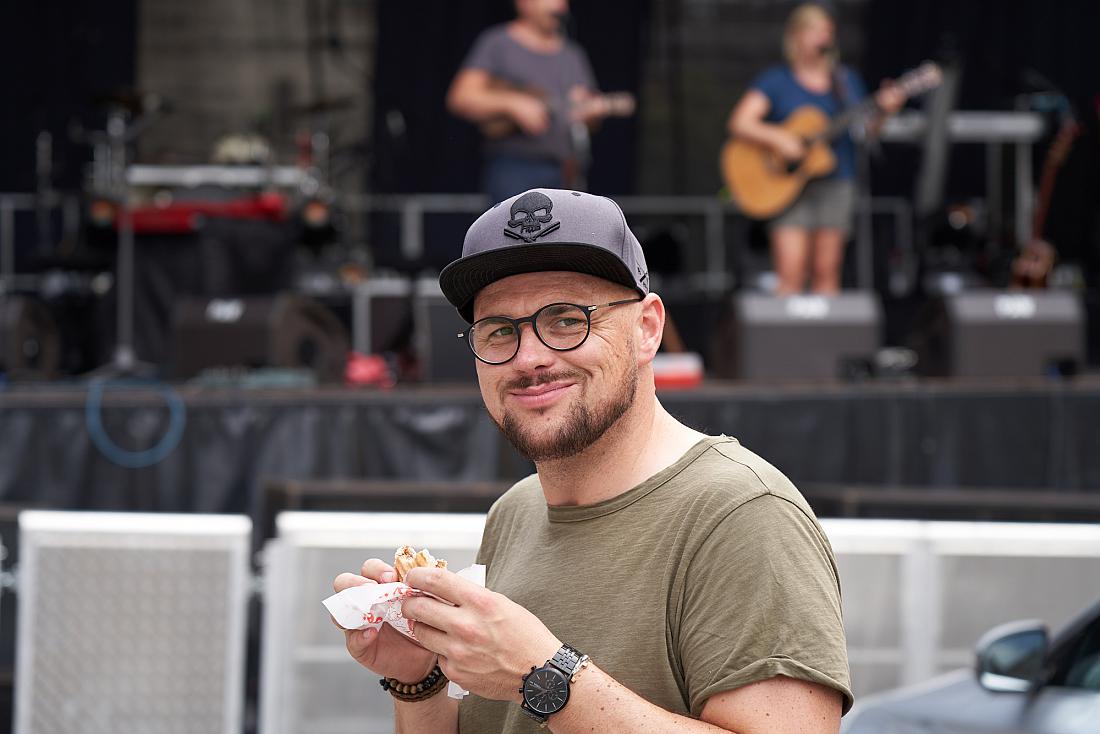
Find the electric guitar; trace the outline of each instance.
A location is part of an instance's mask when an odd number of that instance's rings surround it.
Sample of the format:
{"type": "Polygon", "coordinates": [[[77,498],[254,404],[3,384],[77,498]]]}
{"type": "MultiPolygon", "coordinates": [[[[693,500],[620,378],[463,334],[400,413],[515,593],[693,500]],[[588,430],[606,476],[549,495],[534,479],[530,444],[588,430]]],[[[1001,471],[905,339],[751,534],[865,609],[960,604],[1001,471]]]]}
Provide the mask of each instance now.
{"type": "MultiPolygon", "coordinates": [[[[766,219],[778,215],[795,201],[809,180],[829,174],[836,167],[836,158],[830,146],[831,141],[842,134],[858,119],[868,117],[877,110],[874,97],[870,96],[861,103],[848,108],[831,119],[817,107],[810,105],[797,108],[779,125],[805,142],[806,153],[799,161],[788,161],[769,147],[736,137],[726,142],[721,152],[720,163],[724,182],[741,211],[753,218],[766,219]]],[[[927,91],[939,85],[943,77],[940,68],[932,62],[927,62],[905,74],[895,82],[896,88],[907,98],[927,91]]]]}

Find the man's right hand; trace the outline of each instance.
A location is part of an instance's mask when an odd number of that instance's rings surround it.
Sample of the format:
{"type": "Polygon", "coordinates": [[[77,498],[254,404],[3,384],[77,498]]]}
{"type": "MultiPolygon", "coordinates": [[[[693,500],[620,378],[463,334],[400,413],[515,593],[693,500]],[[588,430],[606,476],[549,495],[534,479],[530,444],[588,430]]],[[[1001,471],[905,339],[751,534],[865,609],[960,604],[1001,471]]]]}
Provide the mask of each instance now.
{"type": "Polygon", "coordinates": [[[550,122],[549,111],[543,101],[532,95],[520,92],[513,94],[510,113],[515,123],[526,135],[533,136],[541,135],[548,130],[550,122]]]}
{"type": "MultiPolygon", "coordinates": [[[[431,671],[437,661],[437,656],[397,631],[390,625],[383,623],[379,629],[355,630],[344,630],[347,648],[352,657],[362,665],[380,676],[392,678],[405,683],[416,683],[424,679],[431,671]]],[[[351,587],[374,583],[389,583],[397,580],[396,569],[379,559],[369,559],[363,564],[359,575],[348,573],[339,574],[332,585],[337,593],[351,587]]]]}

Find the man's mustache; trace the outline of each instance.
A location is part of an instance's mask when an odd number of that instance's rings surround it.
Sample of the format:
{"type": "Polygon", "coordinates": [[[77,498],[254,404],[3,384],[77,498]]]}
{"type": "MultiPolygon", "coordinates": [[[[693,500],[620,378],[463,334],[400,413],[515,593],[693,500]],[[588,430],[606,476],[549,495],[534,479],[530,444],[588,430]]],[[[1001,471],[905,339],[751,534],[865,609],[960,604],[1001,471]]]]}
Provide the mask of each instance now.
{"type": "Polygon", "coordinates": [[[552,372],[548,371],[526,376],[518,377],[509,381],[503,385],[504,391],[519,390],[559,381],[578,380],[584,376],[576,371],[562,371],[552,372]]]}

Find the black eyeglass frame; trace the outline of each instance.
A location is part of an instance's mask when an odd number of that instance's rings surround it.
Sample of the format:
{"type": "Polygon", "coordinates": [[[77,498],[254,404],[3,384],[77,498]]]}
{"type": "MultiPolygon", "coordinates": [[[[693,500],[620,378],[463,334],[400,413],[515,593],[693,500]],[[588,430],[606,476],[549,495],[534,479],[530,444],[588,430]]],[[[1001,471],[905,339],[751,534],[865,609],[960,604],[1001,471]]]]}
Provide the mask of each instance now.
{"type": "Polygon", "coordinates": [[[491,316],[480,319],[472,323],[466,331],[457,333],[457,337],[465,340],[472,354],[480,361],[486,364],[494,366],[505,364],[514,359],[518,353],[522,337],[521,324],[530,323],[534,334],[546,347],[555,351],[564,352],[575,350],[583,345],[591,334],[591,314],[597,310],[630,303],[636,303],[642,301],[644,297],[635,298],[585,306],[566,302],[557,302],[544,305],[528,317],[516,319],[504,316],[491,316]],[[536,320],[543,311],[554,306],[570,306],[580,309],[586,316],[586,329],[584,337],[575,346],[564,348],[554,347],[546,342],[539,332],[536,320]],[[511,323],[515,329],[517,337],[513,354],[506,359],[499,361],[490,361],[480,356],[474,348],[471,336],[477,324],[490,319],[504,321],[511,323]]]}

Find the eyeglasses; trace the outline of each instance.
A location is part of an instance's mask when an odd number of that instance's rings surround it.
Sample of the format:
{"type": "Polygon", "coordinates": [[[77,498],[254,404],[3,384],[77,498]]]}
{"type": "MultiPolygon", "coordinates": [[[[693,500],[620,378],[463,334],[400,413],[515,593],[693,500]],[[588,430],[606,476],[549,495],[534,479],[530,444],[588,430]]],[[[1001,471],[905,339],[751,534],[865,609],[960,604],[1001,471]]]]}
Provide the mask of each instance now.
{"type": "Polygon", "coordinates": [[[514,358],[519,350],[522,323],[531,323],[534,333],[543,344],[556,351],[569,351],[580,347],[589,337],[592,313],[598,310],[643,300],[641,297],[602,304],[584,306],[568,303],[554,303],[544,306],[528,317],[516,319],[502,316],[487,317],[474,322],[467,331],[456,334],[458,338],[465,338],[469,347],[477,359],[491,365],[502,365],[514,358]]]}

